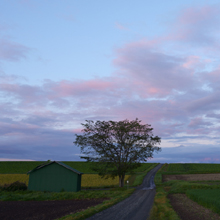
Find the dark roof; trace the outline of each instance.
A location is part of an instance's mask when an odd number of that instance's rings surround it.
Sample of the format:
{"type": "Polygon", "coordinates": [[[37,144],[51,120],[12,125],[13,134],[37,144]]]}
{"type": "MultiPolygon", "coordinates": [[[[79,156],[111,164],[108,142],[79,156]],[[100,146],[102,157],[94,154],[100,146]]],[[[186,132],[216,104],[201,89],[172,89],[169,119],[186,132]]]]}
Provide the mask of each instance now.
{"type": "Polygon", "coordinates": [[[42,168],[49,165],[53,163],[56,163],[66,168],[67,169],[68,169],[76,173],[82,175],[80,174],[84,174],[83,173],[65,164],[61,162],[56,161],[52,161],[52,162],[47,163],[49,162],[47,162],[40,165],[36,167],[32,170],[26,173],[29,174],[32,172],[42,168]]]}

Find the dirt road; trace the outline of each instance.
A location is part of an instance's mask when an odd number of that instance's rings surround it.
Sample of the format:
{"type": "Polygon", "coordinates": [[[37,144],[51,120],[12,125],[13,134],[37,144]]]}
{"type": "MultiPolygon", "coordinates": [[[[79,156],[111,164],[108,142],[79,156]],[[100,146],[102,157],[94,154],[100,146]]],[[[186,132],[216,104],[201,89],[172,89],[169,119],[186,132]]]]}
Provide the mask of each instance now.
{"type": "Polygon", "coordinates": [[[143,182],[141,186],[139,186],[131,196],[117,204],[87,219],[88,220],[104,220],[102,219],[109,220],[145,220],[148,218],[151,208],[153,204],[154,198],[156,192],[154,182],[154,176],[157,171],[161,168],[162,164],[159,164],[159,165],[150,171],[145,177],[143,182]]]}

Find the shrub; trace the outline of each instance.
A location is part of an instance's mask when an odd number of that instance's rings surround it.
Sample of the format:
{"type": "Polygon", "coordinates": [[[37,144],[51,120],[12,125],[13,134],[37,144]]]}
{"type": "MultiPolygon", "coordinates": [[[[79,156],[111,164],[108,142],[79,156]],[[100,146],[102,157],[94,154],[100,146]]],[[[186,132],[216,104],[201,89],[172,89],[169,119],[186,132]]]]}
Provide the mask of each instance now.
{"type": "Polygon", "coordinates": [[[23,190],[27,190],[27,188],[26,184],[22,182],[17,181],[15,182],[14,182],[10,184],[4,184],[1,188],[1,190],[10,191],[23,190]]]}

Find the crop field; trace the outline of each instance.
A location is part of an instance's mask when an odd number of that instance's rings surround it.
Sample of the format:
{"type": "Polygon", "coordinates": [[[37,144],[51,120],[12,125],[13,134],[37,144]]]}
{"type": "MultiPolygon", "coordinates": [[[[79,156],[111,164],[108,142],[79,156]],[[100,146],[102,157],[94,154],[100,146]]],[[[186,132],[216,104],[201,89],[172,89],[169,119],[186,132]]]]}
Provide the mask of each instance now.
{"type": "Polygon", "coordinates": [[[220,214],[220,199],[219,201],[220,195],[220,189],[197,189],[195,190],[188,190],[186,191],[186,195],[191,199],[195,201],[199,204],[204,206],[204,207],[212,209],[215,212],[219,214],[220,214]]]}
{"type": "Polygon", "coordinates": [[[25,174],[0,174],[0,185],[2,185],[12,183],[17,181],[25,183],[27,185],[28,185],[29,177],[29,175],[25,174]]]}
{"type": "MultiPolygon", "coordinates": [[[[25,174],[29,171],[33,169],[37,166],[41,164],[47,162],[45,161],[32,161],[12,162],[8,162],[2,161],[4,162],[0,162],[0,174],[25,174]]],[[[94,172],[91,168],[91,162],[83,162],[63,161],[64,163],[77,170],[86,174],[94,174],[97,172],[94,172]]],[[[143,163],[140,167],[134,170],[134,172],[143,172],[152,166],[156,166],[156,163],[143,163]]]]}
{"type": "MultiPolygon", "coordinates": [[[[106,187],[117,186],[118,184],[118,177],[117,177],[114,179],[111,178],[107,179],[102,178],[97,174],[83,174],[82,176],[81,187],[86,188],[93,188],[98,187],[96,188],[102,187],[106,187]]],[[[26,185],[28,185],[29,177],[29,175],[25,174],[0,174],[0,185],[8,184],[17,181],[26,183],[26,185]]],[[[125,178],[125,182],[130,176],[130,175],[126,175],[125,178]]]]}
{"type": "Polygon", "coordinates": [[[220,173],[220,164],[205,164],[187,163],[175,163],[173,164],[166,164],[163,168],[161,172],[163,173],[161,174],[167,174],[165,175],[174,174],[195,174],[212,173],[220,173]]]}
{"type": "MultiPolygon", "coordinates": [[[[82,180],[81,185],[83,188],[98,187],[105,187],[118,186],[119,182],[118,177],[117,177],[114,179],[111,178],[107,179],[102,178],[97,174],[83,174],[82,176],[82,180]]],[[[125,182],[130,176],[130,175],[126,175],[125,178],[125,182]]]]}

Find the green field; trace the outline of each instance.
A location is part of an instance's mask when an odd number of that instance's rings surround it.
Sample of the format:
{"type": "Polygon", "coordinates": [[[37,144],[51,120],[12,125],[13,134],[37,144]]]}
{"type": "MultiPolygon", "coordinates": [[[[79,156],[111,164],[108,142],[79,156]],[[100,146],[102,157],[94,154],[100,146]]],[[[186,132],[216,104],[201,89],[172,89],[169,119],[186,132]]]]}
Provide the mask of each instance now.
{"type": "Polygon", "coordinates": [[[171,164],[165,164],[162,170],[161,171],[162,174],[167,174],[165,175],[174,174],[197,174],[214,173],[220,173],[220,164],[209,164],[183,163],[175,163],[171,164]]]}
{"type": "Polygon", "coordinates": [[[209,208],[213,210],[215,212],[219,214],[220,214],[220,199],[219,201],[220,195],[220,189],[195,189],[193,190],[188,190],[186,191],[186,195],[191,199],[195,201],[201,205],[207,208],[209,208]]]}
{"type": "MultiPolygon", "coordinates": [[[[4,161],[0,162],[0,174],[25,174],[29,171],[33,169],[37,166],[41,164],[47,162],[45,161],[31,161],[13,162],[4,161]]],[[[86,174],[97,174],[91,168],[91,162],[77,162],[64,161],[62,162],[77,170],[86,174]]],[[[156,165],[156,163],[143,163],[140,167],[134,170],[135,173],[139,172],[143,172],[153,165],[156,165]]]]}

